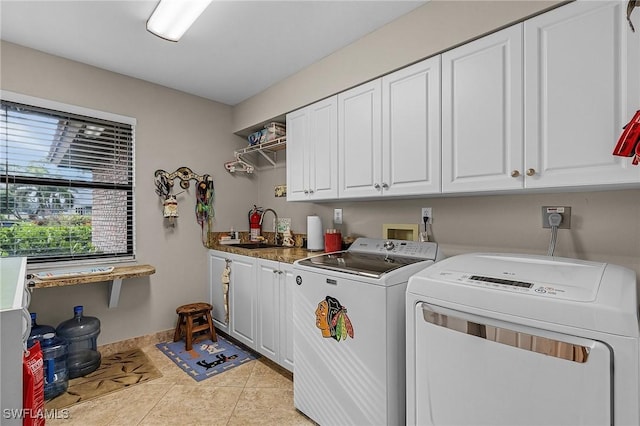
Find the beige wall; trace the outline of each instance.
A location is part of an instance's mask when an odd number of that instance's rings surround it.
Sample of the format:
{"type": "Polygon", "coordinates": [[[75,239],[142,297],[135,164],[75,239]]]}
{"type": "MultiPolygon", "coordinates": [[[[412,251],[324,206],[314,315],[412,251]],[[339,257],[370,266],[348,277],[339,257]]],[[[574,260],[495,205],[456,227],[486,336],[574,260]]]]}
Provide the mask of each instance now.
{"type": "Polygon", "coordinates": [[[526,253],[546,255],[551,235],[550,229],[542,229],[541,206],[567,206],[572,207],[571,230],[559,229],[555,255],[618,264],[633,269],[640,275],[640,190],[616,190],[564,193],[539,193],[508,195],[486,195],[451,197],[426,197],[402,200],[366,201],[351,201],[324,203],[287,203],[274,196],[273,186],[286,181],[285,168],[260,170],[262,204],[276,209],[280,217],[291,217],[294,232],[306,233],[306,214],[319,214],[325,228],[332,227],[333,208],[343,208],[343,234],[382,238],[382,225],[386,223],[419,224],[421,207],[433,207],[432,235],[447,256],[468,252],[484,251],[526,253]]]}
{"type": "Polygon", "coordinates": [[[234,107],[233,116],[233,132],[240,132],[303,106],[380,76],[473,39],[562,3],[561,1],[509,1],[505,0],[487,1],[433,0],[340,50],[234,107]]]}
{"type": "Polygon", "coordinates": [[[233,150],[244,145],[244,140],[232,134],[230,107],[142,81],[4,42],[0,46],[0,88],[13,92],[137,118],[135,151],[136,215],[136,241],[138,262],[154,265],[158,272],[150,277],[124,280],[119,305],[116,309],[107,309],[108,287],[106,283],[34,290],[31,311],[37,312],[41,323],[55,325],[73,315],[73,305],[84,304],[86,314],[96,316],[103,322],[99,345],[173,328],[175,320],[175,308],[182,303],[209,300],[207,253],[201,242],[200,229],[194,216],[195,196],[193,183],[189,192],[178,196],[180,216],[174,229],[163,226],[160,201],[154,190],[154,170],[173,171],[181,166],[188,166],[197,174],[209,174],[213,177],[216,191],[216,217],[214,226],[226,229],[232,225],[240,212],[247,212],[259,188],[250,180],[230,175],[223,167],[223,163],[232,159],[233,150]]]}

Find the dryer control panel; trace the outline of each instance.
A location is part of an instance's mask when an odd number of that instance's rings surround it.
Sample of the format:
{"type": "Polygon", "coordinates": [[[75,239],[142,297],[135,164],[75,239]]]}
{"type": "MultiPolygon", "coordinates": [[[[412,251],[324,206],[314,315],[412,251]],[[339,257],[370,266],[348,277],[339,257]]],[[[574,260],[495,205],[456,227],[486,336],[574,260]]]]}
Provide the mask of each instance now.
{"type": "Polygon", "coordinates": [[[492,276],[485,274],[477,274],[444,270],[439,272],[437,278],[445,281],[477,287],[479,286],[487,289],[508,291],[516,293],[552,297],[565,300],[581,301],[590,300],[591,296],[591,292],[582,288],[538,281],[505,278],[492,276]]]}

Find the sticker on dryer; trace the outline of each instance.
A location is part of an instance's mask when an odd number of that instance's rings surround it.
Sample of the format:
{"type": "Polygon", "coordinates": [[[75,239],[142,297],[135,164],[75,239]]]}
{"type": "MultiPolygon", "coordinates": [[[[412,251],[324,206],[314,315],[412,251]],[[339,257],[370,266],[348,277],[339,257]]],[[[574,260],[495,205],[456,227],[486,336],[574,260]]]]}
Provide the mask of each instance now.
{"type": "Polygon", "coordinates": [[[315,312],[316,316],[316,327],[320,329],[323,338],[333,338],[338,341],[344,340],[348,337],[354,338],[354,332],[352,324],[347,314],[347,308],[341,304],[337,299],[327,295],[324,300],[320,301],[315,312]]]}

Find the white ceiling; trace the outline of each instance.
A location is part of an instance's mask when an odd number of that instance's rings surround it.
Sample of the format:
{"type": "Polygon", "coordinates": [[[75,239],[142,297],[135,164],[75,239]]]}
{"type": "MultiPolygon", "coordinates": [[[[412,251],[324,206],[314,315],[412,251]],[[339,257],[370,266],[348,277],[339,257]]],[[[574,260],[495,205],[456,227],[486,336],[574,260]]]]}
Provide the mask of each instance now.
{"type": "Polygon", "coordinates": [[[178,43],[163,40],[146,31],[145,23],[158,1],[136,0],[120,1],[0,0],[0,39],[144,80],[231,105],[235,105],[425,3],[426,1],[383,0],[365,1],[272,1],[214,0],[178,43]]]}

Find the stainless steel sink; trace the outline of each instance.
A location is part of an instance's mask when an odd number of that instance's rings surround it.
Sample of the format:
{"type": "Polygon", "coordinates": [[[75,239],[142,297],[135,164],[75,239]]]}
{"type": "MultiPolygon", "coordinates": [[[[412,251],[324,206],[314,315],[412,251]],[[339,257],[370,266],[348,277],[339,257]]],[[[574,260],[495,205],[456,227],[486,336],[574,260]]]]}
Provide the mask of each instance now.
{"type": "Polygon", "coordinates": [[[248,249],[274,248],[291,248],[289,247],[272,244],[266,243],[239,243],[235,244],[230,244],[227,246],[232,247],[248,249]]]}

